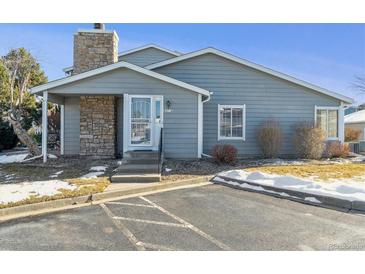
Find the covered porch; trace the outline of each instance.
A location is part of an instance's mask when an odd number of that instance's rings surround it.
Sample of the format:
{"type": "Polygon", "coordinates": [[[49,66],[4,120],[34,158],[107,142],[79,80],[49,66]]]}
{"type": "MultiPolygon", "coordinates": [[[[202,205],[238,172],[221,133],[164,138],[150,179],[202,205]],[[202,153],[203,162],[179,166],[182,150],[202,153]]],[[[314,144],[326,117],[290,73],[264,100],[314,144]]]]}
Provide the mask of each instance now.
{"type": "Polygon", "coordinates": [[[162,145],[162,136],[164,105],[163,95],[133,95],[123,94],[120,96],[111,95],[87,96],[68,96],[54,95],[45,90],[42,97],[42,147],[43,161],[46,162],[48,153],[48,125],[47,106],[49,101],[59,105],[60,113],[60,155],[76,155],[102,157],[119,157],[130,151],[158,151],[162,145]],[[74,151],[68,147],[65,151],[65,139],[67,139],[68,146],[80,146],[79,150],[74,151]],[[78,131],[75,137],[73,131],[78,131]],[[78,144],[71,144],[77,142],[77,137],[79,140],[78,144]],[[65,109],[68,111],[65,118],[65,109]],[[72,102],[78,102],[76,105],[72,102]]]}

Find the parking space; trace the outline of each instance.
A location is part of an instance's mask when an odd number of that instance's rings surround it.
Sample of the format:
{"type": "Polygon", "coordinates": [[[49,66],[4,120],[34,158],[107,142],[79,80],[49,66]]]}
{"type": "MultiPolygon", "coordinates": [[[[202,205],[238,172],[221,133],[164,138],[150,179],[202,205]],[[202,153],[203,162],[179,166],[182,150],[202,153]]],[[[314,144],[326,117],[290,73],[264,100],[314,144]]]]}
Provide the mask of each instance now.
{"type": "Polygon", "coordinates": [[[100,205],[105,212],[130,242],[139,250],[151,249],[168,251],[175,250],[230,250],[230,247],[216,239],[190,223],[172,213],[145,197],[139,196],[140,201],[134,202],[128,200],[124,201],[110,202],[100,205]],[[190,242],[185,240],[190,238],[190,242]]]}
{"type": "Polygon", "coordinates": [[[354,250],[365,249],[365,217],[302,204],[286,200],[216,185],[210,185],[201,187],[188,188],[110,202],[41,216],[0,223],[0,250],[328,250],[349,249],[354,250]]]}

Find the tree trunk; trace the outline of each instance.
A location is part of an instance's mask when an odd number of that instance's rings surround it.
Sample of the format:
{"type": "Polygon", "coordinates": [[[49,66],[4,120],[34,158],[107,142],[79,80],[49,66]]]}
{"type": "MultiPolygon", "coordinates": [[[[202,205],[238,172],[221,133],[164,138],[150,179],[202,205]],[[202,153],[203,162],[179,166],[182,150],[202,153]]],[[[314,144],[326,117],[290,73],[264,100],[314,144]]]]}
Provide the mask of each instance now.
{"type": "Polygon", "coordinates": [[[16,135],[21,142],[22,143],[27,146],[30,155],[33,156],[41,155],[41,153],[35,140],[30,136],[28,134],[22,127],[17,114],[15,110],[10,110],[8,116],[8,120],[11,124],[16,135]]]}

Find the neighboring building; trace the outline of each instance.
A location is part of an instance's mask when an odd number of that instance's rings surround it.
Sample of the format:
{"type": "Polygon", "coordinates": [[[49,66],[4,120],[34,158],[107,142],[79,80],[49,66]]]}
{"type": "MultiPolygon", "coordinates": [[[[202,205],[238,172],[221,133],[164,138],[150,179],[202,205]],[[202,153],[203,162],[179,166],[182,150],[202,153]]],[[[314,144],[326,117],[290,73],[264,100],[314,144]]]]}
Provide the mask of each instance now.
{"type": "Polygon", "coordinates": [[[352,113],[362,110],[364,110],[365,108],[365,104],[363,104],[356,106],[352,106],[345,109],[345,116],[352,113]]]}
{"type": "Polygon", "coordinates": [[[359,140],[365,140],[365,110],[362,110],[355,112],[345,116],[344,120],[345,122],[345,128],[349,128],[362,131],[361,132],[361,135],[359,136],[359,140]]]}
{"type": "MultiPolygon", "coordinates": [[[[80,30],[74,36],[74,65],[66,69],[68,76],[31,89],[32,93],[43,96],[44,102],[50,101],[61,105],[61,152],[66,155],[81,155],[97,157],[108,157],[123,156],[127,151],[142,150],[158,150],[159,146],[161,128],[163,128],[163,149],[165,157],[185,159],[201,157],[202,153],[209,154],[215,144],[233,144],[238,150],[239,157],[253,157],[259,155],[260,151],[256,143],[256,129],[265,120],[274,119],[280,122],[284,132],[284,144],[280,154],[285,155],[294,155],[291,138],[293,125],[301,121],[316,121],[324,127],[329,140],[344,141],[344,107],[353,103],[352,99],[242,59],[214,48],[208,48],[185,54],[153,45],[149,45],[118,54],[118,37],[116,32],[102,29],[80,30]]],[[[47,156],[46,137],[43,142],[43,154],[47,156]]],[[[48,123],[44,107],[43,124],[48,123]]],[[[45,126],[43,136],[47,134],[45,126]]]]}

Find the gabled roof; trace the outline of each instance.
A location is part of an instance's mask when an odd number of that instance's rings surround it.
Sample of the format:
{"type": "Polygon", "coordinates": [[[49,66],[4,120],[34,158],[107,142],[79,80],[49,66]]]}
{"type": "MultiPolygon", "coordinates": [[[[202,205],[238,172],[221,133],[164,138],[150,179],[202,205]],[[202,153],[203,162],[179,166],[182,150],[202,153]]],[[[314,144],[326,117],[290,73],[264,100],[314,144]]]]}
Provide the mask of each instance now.
{"type": "Polygon", "coordinates": [[[276,77],[296,84],[313,90],[326,95],[337,99],[346,103],[352,104],[354,101],[349,97],[340,94],[317,86],[290,76],[251,62],[240,58],[217,49],[210,47],[189,53],[173,58],[146,66],[146,68],[151,70],[171,64],[192,58],[205,54],[209,53],[217,55],[232,61],[268,74],[276,77]]]}
{"type": "Polygon", "coordinates": [[[159,49],[157,50],[163,51],[170,54],[175,56],[179,56],[183,54],[177,51],[173,51],[162,47],[158,45],[154,44],[151,43],[140,47],[135,48],[122,52],[119,53],[118,57],[123,56],[140,51],[150,48],[159,49]]]}
{"type": "Polygon", "coordinates": [[[154,78],[195,92],[209,97],[209,91],[189,84],[169,77],[138,66],[131,64],[127,62],[122,61],[109,65],[105,66],[85,72],[55,80],[39,86],[33,87],[31,90],[31,94],[35,94],[44,91],[67,84],[75,82],[84,79],[97,75],[120,68],[126,68],[154,78]]]}
{"type": "Polygon", "coordinates": [[[365,123],[365,110],[359,110],[361,111],[354,112],[345,116],[344,118],[344,122],[347,124],[356,123],[365,123]]]}
{"type": "MultiPolygon", "coordinates": [[[[130,54],[147,49],[152,48],[168,53],[175,56],[176,57],[182,55],[182,53],[168,49],[165,48],[158,45],[154,44],[151,43],[140,47],[135,48],[125,51],[121,52],[118,54],[118,58],[122,56],[124,56],[130,54]]],[[[67,73],[73,70],[73,66],[71,66],[63,69],[64,72],[67,73]]]]}

